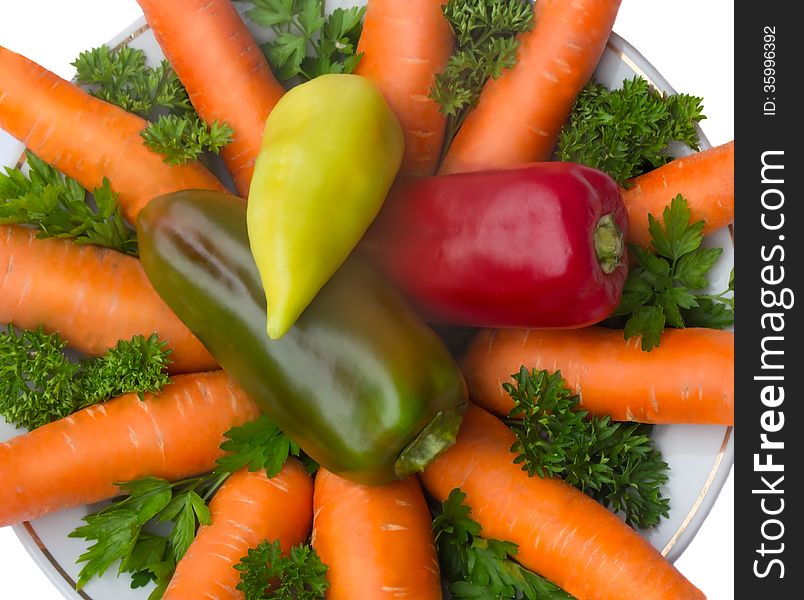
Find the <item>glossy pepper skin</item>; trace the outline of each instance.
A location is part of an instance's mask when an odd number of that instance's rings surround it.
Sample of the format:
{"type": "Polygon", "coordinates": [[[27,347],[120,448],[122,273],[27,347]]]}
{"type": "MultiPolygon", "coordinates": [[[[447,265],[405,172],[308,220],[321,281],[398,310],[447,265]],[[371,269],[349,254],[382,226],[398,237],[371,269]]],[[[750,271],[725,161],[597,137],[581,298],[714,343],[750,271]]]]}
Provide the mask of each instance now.
{"type": "Polygon", "coordinates": [[[137,227],[141,261],[152,285],[182,321],[196,334],[231,377],[252,397],[267,415],[321,465],[341,476],[370,484],[383,484],[421,469],[454,441],[466,401],[466,388],[460,372],[439,338],[424,324],[390,284],[364,262],[352,258],[336,274],[282,340],[270,340],[265,333],[265,299],[247,238],[245,201],[215,192],[186,191],[155,198],[140,214],[137,227]]]}
{"type": "Polygon", "coordinates": [[[268,118],[249,193],[248,228],[251,247],[264,285],[268,308],[267,329],[269,336],[274,339],[282,337],[317,293],[352,251],[381,208],[400,166],[404,150],[404,138],[401,126],[380,91],[369,79],[355,75],[325,75],[293,88],[277,104],[268,118]]]}
{"type": "Polygon", "coordinates": [[[623,232],[628,230],[628,217],[616,182],[600,171],[572,163],[538,163],[510,169],[442,176],[404,183],[395,188],[362,246],[377,265],[397,284],[426,317],[436,322],[478,327],[571,328],[586,326],[604,319],[618,306],[628,269],[623,256],[623,232]]]}

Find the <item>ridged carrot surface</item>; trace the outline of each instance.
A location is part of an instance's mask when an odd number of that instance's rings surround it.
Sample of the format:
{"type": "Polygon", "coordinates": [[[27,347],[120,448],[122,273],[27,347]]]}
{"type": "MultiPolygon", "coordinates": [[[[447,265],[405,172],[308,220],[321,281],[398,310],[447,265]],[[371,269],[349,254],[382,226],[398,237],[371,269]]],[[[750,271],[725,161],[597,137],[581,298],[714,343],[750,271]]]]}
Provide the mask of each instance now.
{"type": "Polygon", "coordinates": [[[436,75],[444,69],[454,47],[454,38],[449,24],[442,11],[442,5],[447,0],[368,0],[363,29],[357,50],[364,53],[355,73],[371,78],[380,89],[402,124],[405,136],[405,153],[400,174],[423,178],[433,174],[439,161],[445,132],[446,118],[440,111],[437,103],[428,97],[436,75]]]}
{"type": "Polygon", "coordinates": [[[457,442],[424,471],[422,479],[428,491],[441,501],[445,500],[452,489],[460,486],[472,511],[472,518],[481,523],[481,536],[514,542],[520,547],[515,560],[558,585],[579,600],[699,600],[705,596],[643,538],[604,507],[577,489],[558,479],[530,477],[515,464],[510,449],[515,440],[513,433],[500,421],[478,407],[472,406],[467,411],[457,442]]]}
{"type": "Polygon", "coordinates": [[[190,99],[200,117],[209,124],[215,121],[227,123],[233,130],[233,140],[220,152],[241,196],[247,197],[256,158],[259,152],[266,118],[285,90],[275,79],[265,57],[230,0],[137,0],[164,53],[187,90],[190,99]]]}
{"type": "Polygon", "coordinates": [[[118,193],[123,213],[134,224],[139,210],[155,196],[184,189],[203,189],[226,191],[221,183],[198,162],[182,166],[169,166],[163,161],[163,157],[147,148],[139,133],[148,125],[145,120],[120,108],[93,97],[78,87],[22,56],[0,46],[0,127],[22,142],[39,157],[90,190],[100,187],[105,176],[110,180],[112,190],[118,193]]]}
{"type": "Polygon", "coordinates": [[[320,468],[316,476],[314,498],[313,546],[328,569],[327,575],[330,585],[327,595],[328,600],[394,600],[399,599],[422,600],[440,600],[442,596],[437,557],[431,527],[431,517],[418,480],[411,478],[381,487],[371,487],[349,481],[320,468]]]}
{"type": "Polygon", "coordinates": [[[621,0],[538,0],[535,4],[535,25],[533,30],[520,36],[521,41],[516,64],[498,79],[489,81],[484,88],[477,106],[469,115],[454,140],[440,170],[442,174],[489,169],[527,162],[549,160],[561,128],[569,115],[577,94],[589,80],[603,52],[617,14],[621,0]]]}
{"type": "Polygon", "coordinates": [[[52,239],[37,239],[35,230],[16,226],[0,225],[0,323],[12,323],[25,329],[35,329],[41,325],[49,332],[58,331],[71,347],[88,354],[98,355],[122,341],[138,334],[147,336],[155,332],[173,348],[171,372],[192,372],[216,369],[217,363],[198,340],[173,313],[152,288],[138,260],[115,251],[89,245],[78,245],[68,240],[52,239]]]}
{"type": "Polygon", "coordinates": [[[727,331],[708,329],[666,329],[661,337],[661,344],[650,352],[643,352],[638,339],[624,340],[622,330],[592,327],[576,330],[482,330],[475,337],[461,365],[473,401],[500,415],[508,415],[514,403],[501,387],[522,367],[560,371],[570,388],[580,393],[582,406],[597,415],[609,415],[615,420],[666,424],[673,423],[691,423],[733,425],[734,418],[734,335],[727,331]]]}
{"type": "Polygon", "coordinates": [[[677,159],[659,168],[634,178],[627,189],[622,190],[623,199],[629,213],[630,227],[627,238],[629,242],[649,247],[651,238],[648,228],[648,213],[660,221],[664,208],[669,205],[674,197],[680,193],[686,198],[691,214],[691,222],[706,221],[705,234],[726,226],[734,221],[734,140],[726,144],[677,159]]]}
{"type": "Polygon", "coordinates": [[[195,539],[179,564],[162,600],[243,600],[244,594],[235,588],[240,580],[240,573],[234,567],[253,548],[263,541],[279,540],[283,553],[305,541],[310,531],[313,511],[312,504],[313,490],[312,481],[298,461],[290,459],[279,474],[272,478],[266,476],[265,471],[251,472],[245,469],[232,474],[210,502],[211,525],[200,527],[195,539]]]}
{"type": "Polygon", "coordinates": [[[0,444],[0,527],[36,518],[55,511],[108,499],[120,492],[115,484],[147,476],[178,480],[211,470],[222,453],[219,447],[227,430],[257,417],[259,412],[255,404],[240,391],[221,370],[213,373],[178,376],[157,396],[147,393],[142,401],[136,393],[121,396],[106,403],[93,406],[0,444]]]}

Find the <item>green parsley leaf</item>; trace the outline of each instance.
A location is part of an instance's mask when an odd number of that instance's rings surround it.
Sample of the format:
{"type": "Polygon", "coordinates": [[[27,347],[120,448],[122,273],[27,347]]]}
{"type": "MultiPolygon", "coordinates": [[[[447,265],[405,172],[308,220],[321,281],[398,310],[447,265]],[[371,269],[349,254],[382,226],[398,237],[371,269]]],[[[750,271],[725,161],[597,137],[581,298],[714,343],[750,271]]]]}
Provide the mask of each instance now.
{"type": "Polygon", "coordinates": [[[93,95],[147,119],[151,119],[158,110],[164,110],[174,114],[186,114],[193,111],[186,91],[167,61],[162,61],[157,68],[147,67],[145,52],[125,45],[114,51],[106,46],[101,46],[84,52],[72,63],[76,70],[76,81],[93,95]]]}
{"type": "Polygon", "coordinates": [[[481,525],[472,519],[470,507],[465,504],[466,495],[457,487],[442,504],[440,513],[434,520],[432,525],[444,577],[449,582],[449,590],[455,600],[470,599],[495,600],[521,598],[528,600],[571,600],[571,596],[549,581],[521,566],[510,557],[517,555],[518,547],[514,543],[480,537],[481,525]]]}
{"type": "Polygon", "coordinates": [[[264,469],[269,477],[274,477],[279,473],[290,455],[299,457],[301,451],[298,445],[294,442],[265,416],[261,415],[258,419],[232,429],[225,433],[226,440],[221,445],[221,449],[227,453],[217,461],[216,474],[231,473],[246,467],[252,472],[264,469]]]}
{"type": "Polygon", "coordinates": [[[140,134],[147,146],[164,157],[164,162],[171,165],[182,165],[198,159],[206,152],[218,153],[222,148],[232,141],[233,131],[228,125],[215,121],[209,126],[199,118],[192,119],[186,116],[181,117],[176,115],[162,115],[154,122],[148,125],[140,134]]]}
{"type": "Polygon", "coordinates": [[[529,370],[523,366],[518,373],[513,375],[514,383],[504,383],[503,388],[513,399],[515,406],[506,422],[518,439],[510,451],[517,455],[513,461],[531,476],[548,477],[558,476],[604,505],[623,514],[627,523],[633,527],[646,528],[655,526],[668,515],[669,503],[662,495],[662,487],[667,481],[668,466],[649,437],[650,427],[642,424],[613,423],[610,418],[591,415],[580,407],[580,397],[570,390],[559,372],[529,370]]]}
{"type": "Polygon", "coordinates": [[[127,571],[127,560],[132,554],[138,537],[144,525],[166,507],[171,500],[171,484],[161,479],[150,477],[118,485],[129,496],[83,519],[87,523],[70,533],[69,537],[86,539],[95,542],[79,557],[78,562],[87,563],[82,567],[77,584],[80,590],[93,576],[102,576],[114,562],[121,560],[119,572],[127,571]]]}
{"type": "Polygon", "coordinates": [[[291,548],[289,555],[283,557],[279,541],[272,542],[264,541],[255,548],[250,549],[247,554],[235,567],[240,573],[240,582],[236,588],[243,592],[246,600],[323,600],[329,584],[326,578],[327,566],[323,564],[314,549],[309,545],[301,545],[291,548]]]}
{"type": "Polygon", "coordinates": [[[589,83],[577,98],[568,122],[561,132],[557,148],[558,160],[584,164],[606,172],[621,185],[625,185],[630,178],[663,165],[673,159],[667,148],[672,141],[684,143],[694,150],[700,149],[696,124],[705,118],[702,113],[702,99],[684,94],[665,95],[652,88],[644,78],[638,76],[624,81],[621,90],[608,90],[604,85],[589,83]]]}
{"type": "Polygon", "coordinates": [[[27,178],[19,168],[5,168],[5,174],[0,173],[0,223],[32,225],[39,230],[38,238],[70,238],[74,243],[98,245],[136,256],[137,252],[136,233],[127,226],[120,212],[117,197],[110,188],[108,180],[104,178],[102,186],[93,191],[94,200],[89,197],[86,191],[74,180],[64,176],[27,150],[26,156],[29,172],[27,178]]]}
{"type": "Polygon", "coordinates": [[[151,337],[136,336],[129,341],[122,341],[100,357],[86,359],[79,363],[71,363],[64,353],[67,344],[57,333],[47,334],[41,327],[34,331],[23,330],[18,335],[10,324],[5,331],[0,332],[0,415],[16,426],[31,430],[56,420],[66,417],[80,409],[129,392],[158,392],[168,381],[169,349],[154,333],[151,337]]]}
{"type": "Polygon", "coordinates": [[[73,64],[77,68],[76,80],[93,95],[153,122],[140,133],[149,148],[163,156],[166,164],[179,165],[198,159],[204,152],[217,153],[232,140],[233,130],[227,125],[216,121],[208,127],[198,116],[191,104],[186,90],[167,61],[162,61],[155,69],[147,66],[145,53],[141,50],[123,46],[116,50],[103,46],[81,53],[73,64]]]}
{"type": "Polygon", "coordinates": [[[272,29],[276,38],[262,46],[274,74],[283,83],[299,77],[303,80],[310,80],[325,74],[336,73],[352,73],[356,68],[362,55],[355,53],[362,29],[362,21],[366,7],[337,8],[327,15],[324,0],[236,0],[250,2],[254,6],[246,12],[246,16],[259,26],[272,29]]]}
{"type": "Polygon", "coordinates": [[[186,552],[195,537],[199,524],[210,524],[211,518],[206,502],[225,479],[213,474],[172,483],[152,476],[116,485],[129,494],[117,500],[110,505],[84,518],[85,524],[72,531],[68,536],[93,542],[77,561],[84,564],[79,575],[79,589],[95,576],[102,576],[115,561],[120,561],[118,573],[129,572],[132,578],[131,585],[134,589],[155,581],[156,589],[149,595],[149,600],[158,600],[167,588],[176,566],[186,552]],[[174,526],[167,537],[150,533],[144,530],[154,524],[172,522],[174,526]]]}
{"type": "Polygon", "coordinates": [[[648,216],[652,248],[630,245],[631,253],[638,266],[630,272],[624,287],[620,305],[612,314],[627,317],[624,329],[625,338],[641,337],[641,348],[647,352],[660,344],[662,332],[666,326],[677,328],[698,327],[725,328],[734,323],[733,270],[730,278],[729,289],[718,295],[703,294],[697,291],[709,286],[707,275],[722,254],[722,248],[702,248],[704,221],[691,223],[691,214],[685,199],[679,193],[664,210],[661,223],[652,215],[648,216]]]}
{"type": "Polygon", "coordinates": [[[515,65],[519,44],[518,35],[531,30],[534,24],[532,2],[528,0],[450,0],[443,5],[444,13],[452,28],[457,40],[457,45],[443,72],[437,75],[429,97],[439,104],[443,113],[448,117],[444,154],[468,114],[476,105],[483,87],[491,79],[498,79],[505,70],[515,65]]]}

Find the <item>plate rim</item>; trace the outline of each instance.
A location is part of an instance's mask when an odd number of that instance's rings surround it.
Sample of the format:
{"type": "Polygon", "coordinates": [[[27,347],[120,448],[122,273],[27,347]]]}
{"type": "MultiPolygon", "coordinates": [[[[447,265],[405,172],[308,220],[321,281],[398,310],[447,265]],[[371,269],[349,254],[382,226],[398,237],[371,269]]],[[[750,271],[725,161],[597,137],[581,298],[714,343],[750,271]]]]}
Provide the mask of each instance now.
{"type": "MultiPolygon", "coordinates": [[[[660,553],[671,562],[675,562],[693,540],[709,514],[726,481],[734,461],[734,426],[727,426],[720,449],[715,457],[707,479],[698,496],[676,531],[660,553]]],[[[39,568],[68,600],[95,600],[84,591],[76,589],[76,583],[53,556],[39,537],[31,522],[27,521],[12,526],[12,530],[39,568]]],[[[617,57],[637,74],[643,77],[655,88],[670,94],[676,93],[675,89],[659,71],[631,44],[613,30],[606,45],[617,57]]],[[[135,39],[150,29],[143,14],[105,44],[115,49],[135,39]]],[[[701,142],[701,150],[713,147],[699,125],[695,125],[701,142]]]]}

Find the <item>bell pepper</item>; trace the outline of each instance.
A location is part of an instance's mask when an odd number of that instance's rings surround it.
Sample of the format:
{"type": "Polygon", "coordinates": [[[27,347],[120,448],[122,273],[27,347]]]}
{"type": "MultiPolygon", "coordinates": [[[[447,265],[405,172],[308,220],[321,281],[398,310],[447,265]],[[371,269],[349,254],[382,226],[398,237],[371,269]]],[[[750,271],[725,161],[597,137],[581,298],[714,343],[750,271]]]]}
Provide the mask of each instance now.
{"type": "Polygon", "coordinates": [[[327,469],[348,478],[371,484],[383,484],[419,471],[454,441],[466,402],[466,388],[460,372],[440,339],[426,326],[390,284],[359,258],[349,259],[322,290],[289,333],[280,340],[270,340],[265,333],[265,299],[258,271],[248,245],[245,202],[238,198],[210,191],[183,191],[156,198],[140,213],[137,225],[141,262],[154,288],[264,413],[309,455],[327,469]]]}
{"type": "Polygon", "coordinates": [[[267,330],[270,338],[278,338],[285,334],[312,299],[352,251],[380,209],[400,166],[404,150],[404,139],[401,126],[379,90],[369,79],[355,75],[325,75],[293,88],[275,106],[266,122],[261,150],[257,158],[248,202],[248,229],[251,246],[264,286],[268,309],[267,330]]]}
{"type": "Polygon", "coordinates": [[[561,328],[582,327],[603,320],[618,306],[628,269],[624,256],[623,232],[628,231],[628,216],[617,184],[602,172],[572,163],[540,163],[509,169],[441,176],[403,183],[395,188],[362,247],[430,321],[478,327],[561,328]]]}

